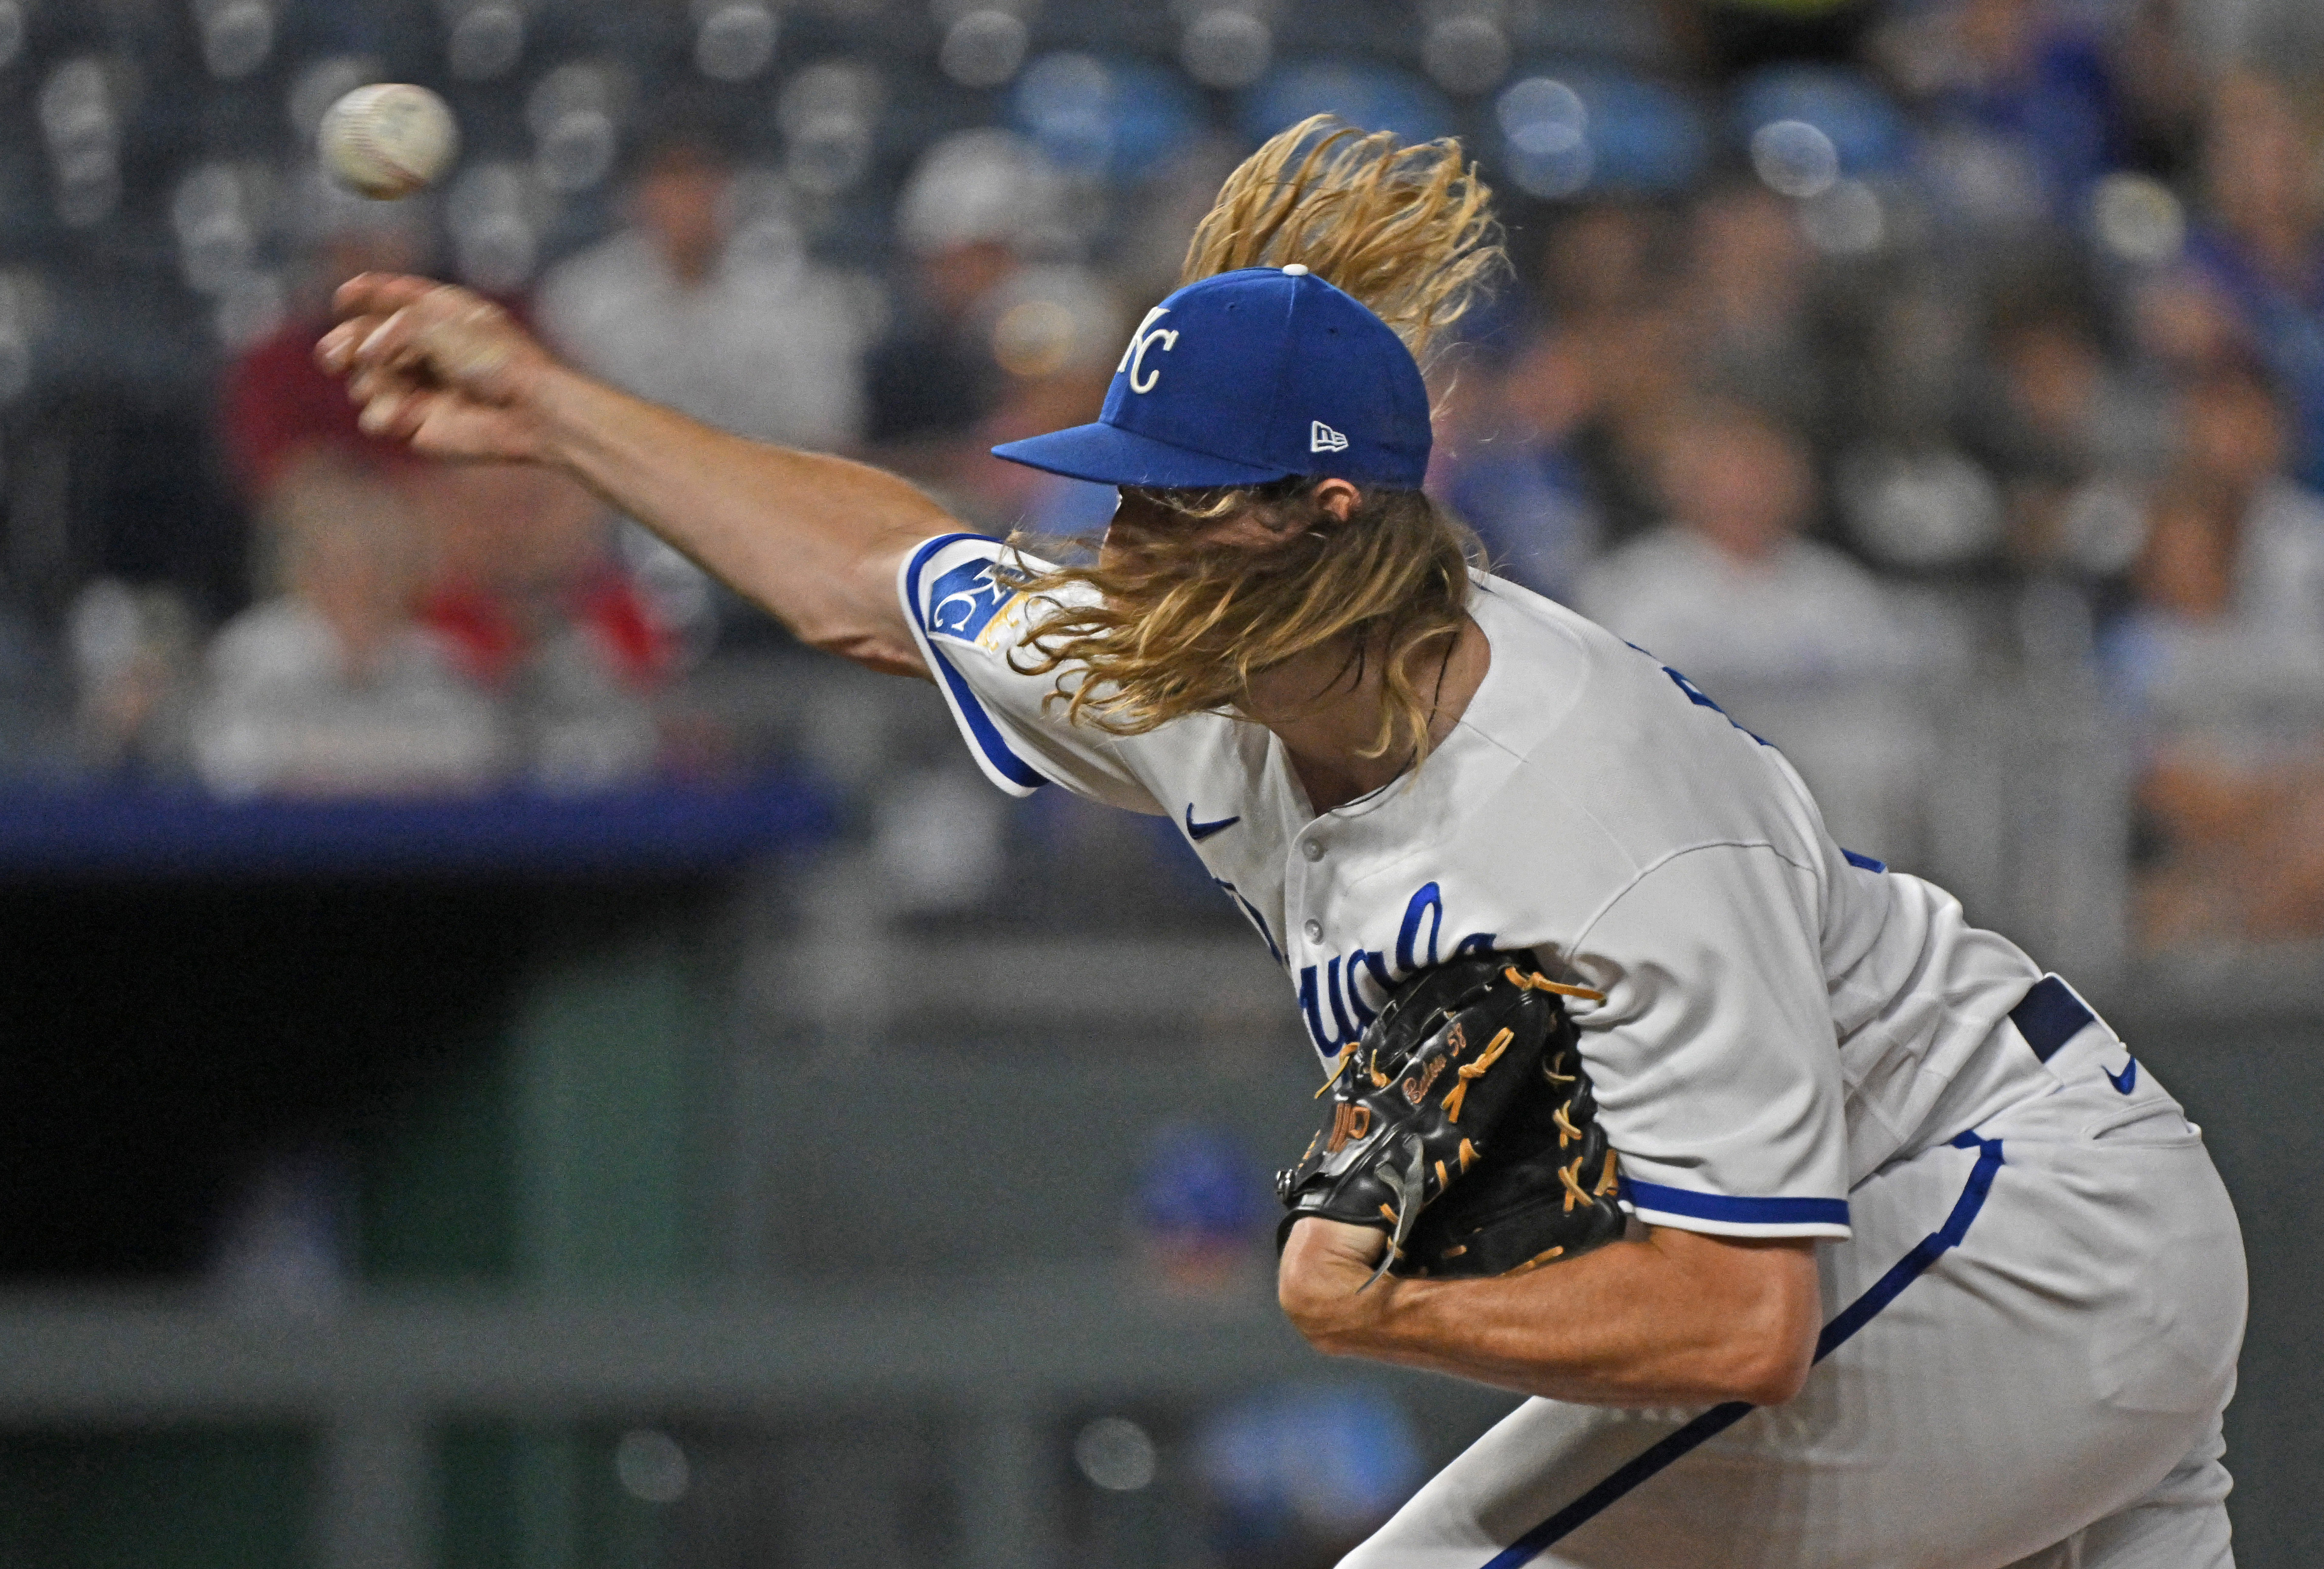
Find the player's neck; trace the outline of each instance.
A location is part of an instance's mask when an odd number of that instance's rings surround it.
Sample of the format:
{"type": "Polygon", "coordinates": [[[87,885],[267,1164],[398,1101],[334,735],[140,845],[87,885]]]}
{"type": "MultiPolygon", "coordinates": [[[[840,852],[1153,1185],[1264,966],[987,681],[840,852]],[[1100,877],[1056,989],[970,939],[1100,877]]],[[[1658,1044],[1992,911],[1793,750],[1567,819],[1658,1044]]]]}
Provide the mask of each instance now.
{"type": "MultiPolygon", "coordinates": [[[[1262,673],[1253,683],[1248,711],[1282,740],[1294,771],[1315,811],[1325,812],[1384,787],[1409,767],[1414,747],[1406,739],[1378,756],[1363,755],[1375,740],[1385,674],[1378,660],[1352,660],[1342,649],[1320,649],[1262,673]]],[[[1490,644],[1473,620],[1464,620],[1460,635],[1448,653],[1440,647],[1421,651],[1422,668],[1412,673],[1423,692],[1434,697],[1429,744],[1441,744],[1464,713],[1490,665],[1490,644]]]]}

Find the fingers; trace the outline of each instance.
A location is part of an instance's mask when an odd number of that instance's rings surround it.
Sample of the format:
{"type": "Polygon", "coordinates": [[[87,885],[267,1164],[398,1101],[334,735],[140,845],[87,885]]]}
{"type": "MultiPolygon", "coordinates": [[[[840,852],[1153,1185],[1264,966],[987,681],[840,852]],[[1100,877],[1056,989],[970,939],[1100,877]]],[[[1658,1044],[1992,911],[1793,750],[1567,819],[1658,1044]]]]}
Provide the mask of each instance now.
{"type": "Polygon", "coordinates": [[[437,291],[448,287],[421,277],[365,272],[339,286],[334,296],[334,314],[343,318],[363,316],[384,318],[437,291]]]}
{"type": "Polygon", "coordinates": [[[445,456],[529,456],[522,419],[506,413],[520,407],[549,362],[545,354],[501,308],[466,290],[401,275],[364,274],[341,286],[335,303],[344,318],[317,341],[315,360],[327,374],[346,378],[347,395],[359,408],[359,428],[371,435],[445,456]]]}
{"type": "Polygon", "coordinates": [[[358,365],[347,378],[347,396],[358,406],[358,427],[369,436],[401,442],[410,441],[419,431],[432,409],[441,401],[443,394],[424,385],[408,374],[377,365],[358,365]]]}
{"type": "Polygon", "coordinates": [[[1379,1228],[1354,1225],[1321,1216],[1308,1216],[1298,1221],[1293,1228],[1286,1250],[1296,1247],[1318,1258],[1368,1266],[1375,1264],[1388,1245],[1388,1235],[1379,1228]]]}
{"type": "Polygon", "coordinates": [[[316,362],[328,374],[338,376],[347,375],[355,366],[355,353],[357,346],[377,328],[382,318],[369,316],[358,316],[342,322],[327,332],[318,339],[315,351],[316,362]]]}
{"type": "Polygon", "coordinates": [[[421,340],[429,326],[427,302],[424,299],[380,316],[365,315],[343,324],[351,328],[362,323],[369,329],[354,338],[348,355],[349,365],[359,369],[403,367],[417,365],[422,359],[421,340]]]}
{"type": "Polygon", "coordinates": [[[364,273],[341,285],[334,296],[334,311],[342,319],[318,342],[317,357],[326,369],[342,374],[358,362],[388,363],[411,356],[420,336],[445,323],[484,323],[500,318],[498,309],[466,290],[421,278],[384,273],[364,273]]]}
{"type": "Polygon", "coordinates": [[[365,392],[358,395],[358,427],[368,436],[393,441],[409,441],[423,423],[431,394],[406,381],[376,379],[365,392]]]}
{"type": "Polygon", "coordinates": [[[445,382],[493,403],[506,401],[516,390],[505,374],[521,361],[539,356],[539,351],[502,309],[466,290],[433,286],[383,316],[368,312],[353,316],[330,331],[318,345],[318,358],[327,370],[342,374],[364,368],[385,367],[423,374],[422,379],[445,382]]]}
{"type": "MultiPolygon", "coordinates": [[[[408,437],[410,430],[401,428],[405,423],[403,416],[406,406],[411,400],[406,393],[389,390],[363,401],[358,415],[358,427],[366,435],[383,439],[399,439],[408,437]]],[[[416,429],[415,420],[409,423],[416,429]]]]}
{"type": "Polygon", "coordinates": [[[379,313],[367,312],[348,317],[318,338],[315,352],[317,362],[329,374],[345,376],[367,367],[409,363],[417,357],[412,346],[424,327],[410,305],[379,313]]]}

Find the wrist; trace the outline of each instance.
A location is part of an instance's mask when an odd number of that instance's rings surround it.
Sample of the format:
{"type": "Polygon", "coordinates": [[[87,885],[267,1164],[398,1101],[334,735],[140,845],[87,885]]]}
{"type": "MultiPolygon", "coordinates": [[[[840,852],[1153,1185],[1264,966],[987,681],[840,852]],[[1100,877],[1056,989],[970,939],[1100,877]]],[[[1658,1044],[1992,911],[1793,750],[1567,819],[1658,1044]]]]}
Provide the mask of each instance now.
{"type": "Polygon", "coordinates": [[[1311,1328],[1303,1324],[1303,1334],[1315,1348],[1330,1355],[1380,1358],[1388,1355],[1395,1346],[1394,1326],[1400,1321],[1412,1292],[1427,1288],[1427,1283],[1385,1275],[1366,1288],[1360,1280],[1345,1288],[1322,1306],[1311,1328]]]}
{"type": "Polygon", "coordinates": [[[1375,1343],[1403,1292],[1417,1283],[1376,1273],[1379,1255],[1388,1240],[1379,1231],[1313,1218],[1293,1228],[1278,1272],[1278,1300],[1287,1316],[1309,1343],[1330,1354],[1360,1354],[1375,1343]]]}
{"type": "Polygon", "coordinates": [[[577,467],[586,454],[595,443],[594,420],[605,390],[601,384],[544,355],[512,379],[512,408],[525,416],[536,433],[536,461],[562,467],[577,467]]]}

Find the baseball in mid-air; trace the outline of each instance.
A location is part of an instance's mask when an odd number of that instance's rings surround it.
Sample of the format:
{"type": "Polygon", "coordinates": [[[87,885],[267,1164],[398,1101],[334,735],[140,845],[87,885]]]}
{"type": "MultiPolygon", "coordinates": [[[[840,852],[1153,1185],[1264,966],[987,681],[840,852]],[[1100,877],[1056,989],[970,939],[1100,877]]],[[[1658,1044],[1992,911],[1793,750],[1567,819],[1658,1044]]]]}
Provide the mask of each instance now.
{"type": "Polygon", "coordinates": [[[358,88],[338,99],[324,115],[318,133],[318,149],[323,165],[338,183],[359,195],[374,199],[399,199],[427,188],[448,168],[457,152],[457,124],[444,99],[427,88],[410,84],[379,84],[358,88]]]}

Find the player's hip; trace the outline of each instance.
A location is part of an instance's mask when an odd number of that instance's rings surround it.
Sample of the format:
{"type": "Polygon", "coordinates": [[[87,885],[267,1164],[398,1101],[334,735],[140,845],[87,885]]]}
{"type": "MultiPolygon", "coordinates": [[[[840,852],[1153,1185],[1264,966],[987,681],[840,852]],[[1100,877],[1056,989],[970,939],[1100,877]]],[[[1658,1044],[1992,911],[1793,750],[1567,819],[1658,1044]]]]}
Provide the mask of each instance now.
{"type": "Polygon", "coordinates": [[[2231,1386],[2243,1314],[2242,1258],[2232,1214],[2200,1142],[2158,1085],[2108,1103],[2075,1084],[1943,1146],[1886,1167],[1851,1194],[1852,1240],[1819,1250],[1828,1317],[1825,1350],[1802,1396],[1780,1408],[1631,1414],[1531,1401],[1452,1465],[1355,1563],[1372,1569],[1510,1569],[1518,1564],[1903,1568],[2006,1564],[2135,1506],[2213,1434],[2231,1386]]]}

